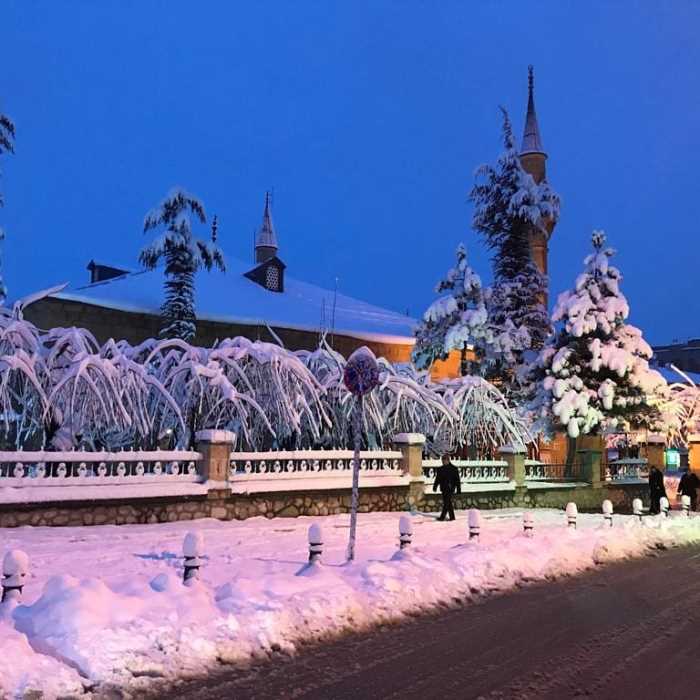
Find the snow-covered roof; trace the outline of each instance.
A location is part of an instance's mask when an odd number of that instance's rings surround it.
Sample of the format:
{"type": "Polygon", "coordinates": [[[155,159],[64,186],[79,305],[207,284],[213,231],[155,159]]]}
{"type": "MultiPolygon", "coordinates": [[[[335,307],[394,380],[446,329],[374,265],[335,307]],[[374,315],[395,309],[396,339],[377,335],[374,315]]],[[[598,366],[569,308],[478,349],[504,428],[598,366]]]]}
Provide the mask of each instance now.
{"type": "MultiPolygon", "coordinates": [[[[653,368],[661,374],[668,383],[686,383],[682,375],[677,372],[667,365],[655,366],[653,368]]],[[[685,375],[692,380],[695,384],[700,386],[700,373],[683,371],[685,375]]]]}
{"type": "MultiPolygon", "coordinates": [[[[285,276],[285,290],[280,293],[270,292],[244,276],[254,265],[227,257],[227,273],[199,271],[196,277],[195,297],[197,317],[204,320],[251,325],[267,325],[294,329],[318,331],[321,326],[336,333],[369,340],[408,344],[413,342],[413,329],[417,322],[413,318],[338,293],[334,304],[334,292],[285,276]]],[[[159,268],[153,271],[142,271],[81,287],[70,286],[63,292],[52,295],[56,298],[87,303],[127,311],[158,314],[163,300],[163,270],[159,268]]]]}
{"type": "Polygon", "coordinates": [[[535,109],[534,98],[534,76],[533,67],[529,65],[528,90],[528,104],[524,132],[521,150],[521,154],[534,153],[545,153],[541,138],[535,109]]]}
{"type": "Polygon", "coordinates": [[[257,233],[255,243],[256,247],[267,247],[278,248],[277,238],[271,216],[270,199],[269,191],[266,195],[263,219],[261,226],[257,233]]]}

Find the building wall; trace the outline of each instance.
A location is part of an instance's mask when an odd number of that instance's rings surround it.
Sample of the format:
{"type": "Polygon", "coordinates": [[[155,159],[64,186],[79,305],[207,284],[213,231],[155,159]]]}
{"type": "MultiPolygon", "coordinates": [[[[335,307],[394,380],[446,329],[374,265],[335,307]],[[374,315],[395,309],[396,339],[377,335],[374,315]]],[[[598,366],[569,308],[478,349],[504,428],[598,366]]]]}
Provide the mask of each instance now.
{"type": "MultiPolygon", "coordinates": [[[[110,339],[124,339],[133,344],[137,344],[149,338],[157,337],[161,322],[158,316],[106,308],[81,302],[49,298],[45,298],[33,304],[25,310],[25,318],[40,328],[79,326],[86,328],[92,332],[101,344],[110,339]]],[[[240,336],[267,342],[276,342],[265,325],[248,325],[198,320],[195,343],[208,348],[218,340],[230,337],[240,336]]],[[[346,357],[359,347],[367,346],[378,356],[382,356],[394,363],[409,361],[413,345],[366,340],[334,333],[327,338],[334,348],[346,357]]],[[[274,331],[289,350],[307,349],[312,351],[318,347],[319,332],[289,329],[273,326],[274,331]]]]}
{"type": "MultiPolygon", "coordinates": [[[[656,359],[660,365],[666,365],[673,364],[680,369],[689,372],[700,372],[700,339],[692,339],[687,342],[655,347],[653,348],[656,359]]],[[[678,381],[682,381],[679,376],[678,381]]]]}

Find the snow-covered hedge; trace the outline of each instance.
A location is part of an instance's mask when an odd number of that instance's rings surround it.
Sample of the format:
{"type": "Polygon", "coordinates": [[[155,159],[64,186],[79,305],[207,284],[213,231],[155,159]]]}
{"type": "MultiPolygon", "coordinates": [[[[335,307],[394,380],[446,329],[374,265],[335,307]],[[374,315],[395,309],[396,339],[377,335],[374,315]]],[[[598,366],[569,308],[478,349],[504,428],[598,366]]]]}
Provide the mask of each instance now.
{"type": "MultiPolygon", "coordinates": [[[[144,449],[189,447],[196,432],[205,429],[228,429],[238,434],[237,449],[254,450],[351,446],[350,415],[354,399],[343,384],[345,359],[323,342],[318,350],[292,352],[278,345],[242,338],[224,339],[211,348],[198,347],[177,339],[149,340],[136,346],[111,340],[102,345],[84,328],[56,328],[43,332],[23,318],[21,303],[12,310],[0,309],[0,449],[144,449]]],[[[365,400],[364,443],[371,448],[385,446],[396,432],[420,432],[427,436],[429,445],[452,449],[465,444],[492,447],[508,442],[527,442],[527,431],[498,390],[484,382],[468,378],[442,385],[431,383],[428,373],[419,373],[412,367],[398,367],[379,357],[380,384],[365,400]]]]}

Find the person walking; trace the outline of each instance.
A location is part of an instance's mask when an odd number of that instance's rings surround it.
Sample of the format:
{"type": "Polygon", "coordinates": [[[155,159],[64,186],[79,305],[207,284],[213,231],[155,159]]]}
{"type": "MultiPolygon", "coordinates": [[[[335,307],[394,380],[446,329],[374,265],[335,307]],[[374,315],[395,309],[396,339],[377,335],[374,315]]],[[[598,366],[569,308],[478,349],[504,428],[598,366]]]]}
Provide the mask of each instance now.
{"type": "Polygon", "coordinates": [[[690,497],[691,505],[691,510],[695,512],[697,505],[697,490],[700,486],[700,480],[696,474],[689,469],[683,474],[680,480],[678,490],[678,496],[686,495],[690,497]]]}
{"type": "Polygon", "coordinates": [[[663,474],[659,468],[655,466],[651,466],[649,473],[650,507],[649,514],[659,514],[661,509],[660,504],[661,497],[666,497],[663,474]]]}
{"type": "Polygon", "coordinates": [[[442,466],[436,469],[436,476],[433,488],[433,492],[437,491],[438,486],[442,495],[443,505],[441,514],[437,519],[444,522],[449,514],[449,520],[454,521],[455,517],[452,499],[454,493],[461,493],[461,481],[459,471],[457,467],[451,463],[449,456],[446,454],[442,456],[442,466]]]}

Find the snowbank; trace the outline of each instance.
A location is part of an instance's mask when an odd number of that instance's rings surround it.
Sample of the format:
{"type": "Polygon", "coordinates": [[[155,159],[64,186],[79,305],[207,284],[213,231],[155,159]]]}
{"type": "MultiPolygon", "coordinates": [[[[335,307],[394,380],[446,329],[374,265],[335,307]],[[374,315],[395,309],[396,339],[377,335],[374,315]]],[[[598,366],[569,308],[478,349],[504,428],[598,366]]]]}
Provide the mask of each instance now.
{"type": "Polygon", "coordinates": [[[292,651],[298,643],[400,617],[456,599],[467,600],[486,592],[507,590],[525,582],[579,573],[597,564],[642,555],[655,548],[700,542],[700,518],[645,519],[641,524],[629,516],[615,516],[614,528],[606,527],[599,515],[578,515],[578,530],[567,530],[562,511],[534,511],[534,538],[522,535],[522,510],[484,511],[480,543],[468,542],[465,514],[453,523],[441,523],[422,515],[413,516],[413,545],[397,556],[399,513],[361,514],[358,535],[358,559],[350,566],[342,564],[348,531],[348,516],[283,520],[254,519],[228,523],[206,520],[184,523],[76,528],[29,528],[1,530],[2,552],[19,548],[30,554],[31,570],[20,606],[2,609],[0,625],[0,695],[18,696],[30,689],[42,690],[49,699],[106,684],[140,690],[155,679],[203,673],[214,664],[238,662],[277,649],[292,651]],[[204,537],[201,579],[189,588],[182,585],[182,541],[189,530],[195,530],[204,537]],[[307,529],[313,521],[323,524],[323,565],[304,570],[308,556],[307,529]]]}

